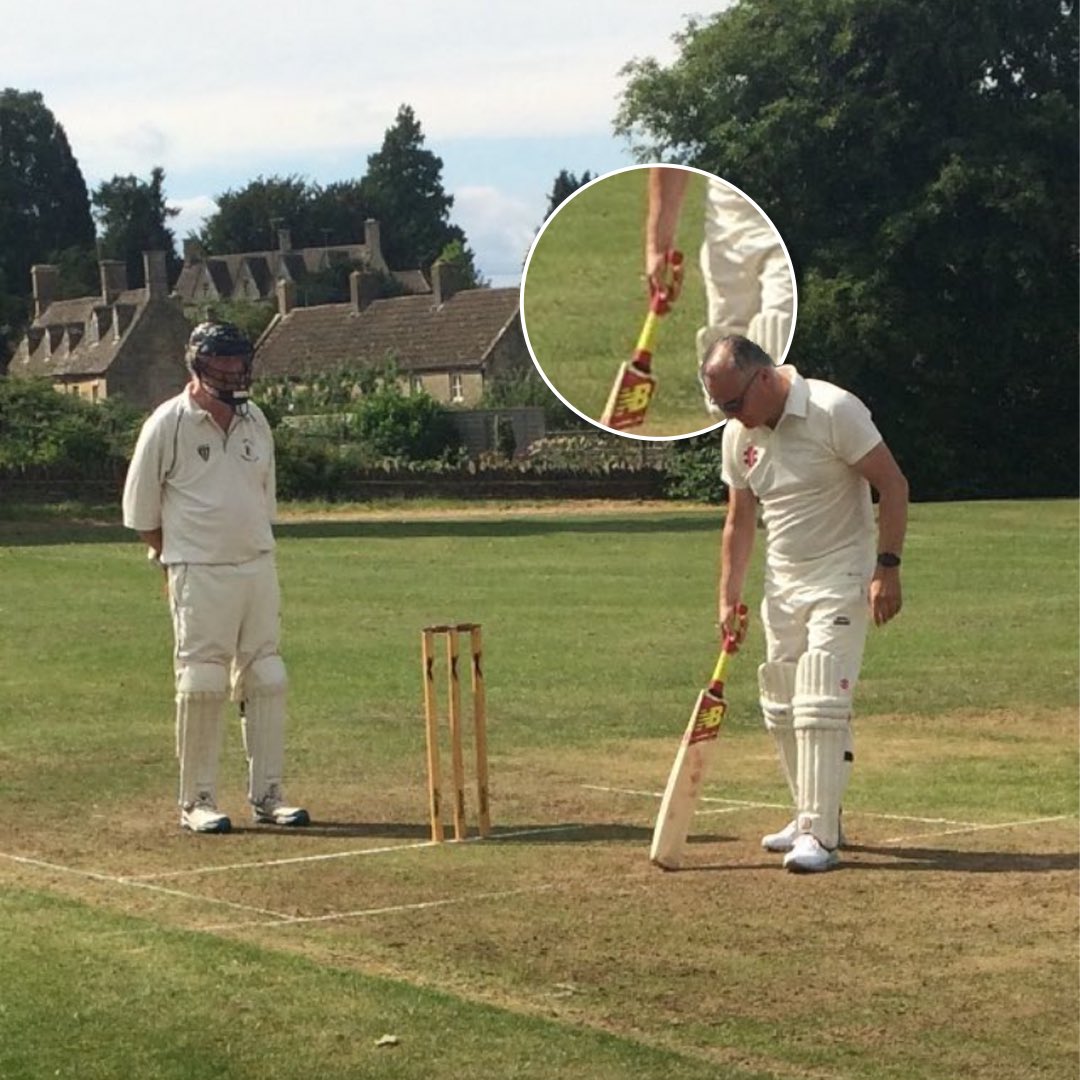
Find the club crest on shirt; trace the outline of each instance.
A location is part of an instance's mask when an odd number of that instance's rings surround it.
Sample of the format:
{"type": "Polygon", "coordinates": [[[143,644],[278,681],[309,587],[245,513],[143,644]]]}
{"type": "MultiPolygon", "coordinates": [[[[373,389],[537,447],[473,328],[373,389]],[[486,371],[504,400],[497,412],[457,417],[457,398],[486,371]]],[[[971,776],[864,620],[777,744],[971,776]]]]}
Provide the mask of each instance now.
{"type": "Polygon", "coordinates": [[[250,462],[255,462],[260,460],[254,444],[250,438],[244,438],[241,443],[240,455],[243,460],[250,462]]]}
{"type": "Polygon", "coordinates": [[[209,444],[202,444],[197,447],[197,453],[203,461],[208,461],[210,454],[210,448],[209,444]]]}
{"type": "Polygon", "coordinates": [[[744,465],[748,468],[753,468],[759,458],[759,448],[751,444],[744,449],[742,457],[744,465]]]}

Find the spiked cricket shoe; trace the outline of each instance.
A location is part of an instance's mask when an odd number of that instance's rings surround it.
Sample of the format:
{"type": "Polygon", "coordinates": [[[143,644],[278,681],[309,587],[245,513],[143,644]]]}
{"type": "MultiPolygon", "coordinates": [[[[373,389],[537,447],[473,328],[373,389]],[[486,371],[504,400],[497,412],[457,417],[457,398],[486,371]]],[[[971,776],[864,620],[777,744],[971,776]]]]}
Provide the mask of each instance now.
{"type": "Polygon", "coordinates": [[[834,868],[839,862],[839,857],[836,851],[827,849],[810,833],[800,833],[794,840],[790,851],[784,856],[783,863],[784,868],[792,872],[807,873],[822,872],[834,868]]]}
{"type": "Polygon", "coordinates": [[[307,826],[310,822],[309,814],[304,808],[288,805],[284,802],[280,790],[276,785],[272,785],[269,791],[263,798],[253,805],[253,815],[256,823],[270,824],[287,827],[298,827],[307,826]]]}
{"type": "Polygon", "coordinates": [[[181,815],[181,824],[182,828],[198,833],[228,833],[231,829],[231,821],[227,816],[219,812],[211,799],[204,796],[189,806],[182,808],[181,815]]]}

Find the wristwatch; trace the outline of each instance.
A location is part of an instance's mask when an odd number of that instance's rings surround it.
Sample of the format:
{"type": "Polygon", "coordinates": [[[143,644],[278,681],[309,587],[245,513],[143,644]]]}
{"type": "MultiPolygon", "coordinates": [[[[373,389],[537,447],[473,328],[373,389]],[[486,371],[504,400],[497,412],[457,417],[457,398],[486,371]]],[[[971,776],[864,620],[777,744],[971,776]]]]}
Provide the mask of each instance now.
{"type": "Polygon", "coordinates": [[[900,567],[901,563],[901,559],[899,555],[891,552],[880,552],[877,556],[877,565],[881,567],[890,568],[900,567]]]}

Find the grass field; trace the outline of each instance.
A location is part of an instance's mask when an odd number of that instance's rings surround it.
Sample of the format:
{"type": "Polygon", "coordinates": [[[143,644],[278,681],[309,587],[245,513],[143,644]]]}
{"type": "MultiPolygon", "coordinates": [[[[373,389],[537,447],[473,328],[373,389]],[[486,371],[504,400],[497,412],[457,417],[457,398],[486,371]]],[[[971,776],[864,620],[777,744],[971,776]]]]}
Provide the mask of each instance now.
{"type": "Polygon", "coordinates": [[[646,859],[654,811],[693,696],[712,666],[718,510],[638,507],[360,512],[327,520],[297,514],[278,529],[292,707],[288,792],[311,808],[314,825],[301,833],[247,826],[238,725],[227,734],[220,802],[239,828],[226,838],[183,835],[176,825],[168,618],[157,577],[111,515],[0,512],[0,957],[0,1078],[425,1078],[430,1076],[679,1080],[922,1080],[1077,1077],[1077,503],[1065,502],[915,505],[905,560],[906,610],[892,626],[871,633],[858,701],[856,769],[844,816],[851,845],[838,872],[808,879],[785,874],[757,839],[786,820],[785,791],[754,701],[760,632],[730,670],[729,716],[684,873],[661,874],[646,859]],[[484,623],[495,838],[487,842],[427,844],[418,629],[444,619],[484,623]]]}
{"type": "MultiPolygon", "coordinates": [[[[631,356],[647,310],[647,295],[643,281],[646,169],[618,173],[584,190],[568,202],[549,223],[532,254],[525,280],[523,318],[533,353],[550,382],[562,397],[587,417],[599,419],[620,364],[631,356]]],[[[705,322],[705,298],[697,256],[701,244],[705,179],[696,175],[690,180],[677,241],[687,261],[682,295],[658,328],[653,369],[659,384],[645,424],[633,430],[636,435],[659,437],[687,435],[715,424],[704,408],[697,379],[696,330],[705,322]]]]}

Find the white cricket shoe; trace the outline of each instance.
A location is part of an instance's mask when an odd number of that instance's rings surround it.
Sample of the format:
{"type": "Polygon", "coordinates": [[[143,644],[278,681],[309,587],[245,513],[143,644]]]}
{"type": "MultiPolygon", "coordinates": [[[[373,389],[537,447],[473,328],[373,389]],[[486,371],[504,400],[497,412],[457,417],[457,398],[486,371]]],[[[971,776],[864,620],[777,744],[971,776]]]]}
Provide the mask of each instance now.
{"type": "Polygon", "coordinates": [[[309,814],[304,808],[288,805],[284,802],[280,788],[276,784],[271,786],[266,795],[253,806],[253,815],[255,822],[290,827],[307,826],[310,822],[309,814]]]}
{"type": "Polygon", "coordinates": [[[810,833],[800,833],[794,840],[790,851],[784,856],[783,863],[784,868],[793,872],[813,873],[830,870],[839,863],[839,857],[836,851],[827,849],[810,833]]]}
{"type": "Polygon", "coordinates": [[[182,828],[198,833],[228,833],[231,829],[231,822],[229,818],[218,811],[212,799],[206,794],[202,794],[195,802],[181,809],[181,824],[182,828]]]}
{"type": "MultiPolygon", "coordinates": [[[[782,829],[775,833],[767,834],[761,838],[761,845],[763,849],[776,853],[785,853],[791,850],[798,833],[797,819],[793,819],[782,829]]],[[[841,821],[839,832],[838,848],[846,846],[846,839],[841,821]]]]}

